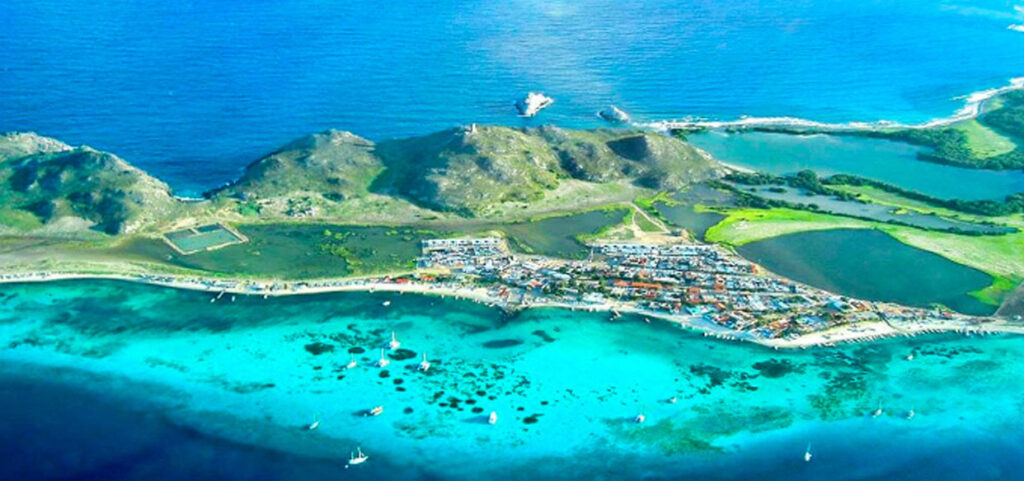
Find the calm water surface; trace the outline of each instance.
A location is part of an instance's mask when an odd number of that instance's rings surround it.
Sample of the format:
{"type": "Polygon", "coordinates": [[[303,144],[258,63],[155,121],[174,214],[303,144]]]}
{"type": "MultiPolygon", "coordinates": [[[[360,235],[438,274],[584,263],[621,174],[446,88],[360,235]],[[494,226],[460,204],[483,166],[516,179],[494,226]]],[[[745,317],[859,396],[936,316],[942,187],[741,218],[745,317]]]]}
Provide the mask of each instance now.
{"type": "Polygon", "coordinates": [[[954,263],[938,255],[905,245],[884,233],[867,229],[857,230],[840,229],[792,234],[750,243],[736,248],[740,254],[783,276],[840,294],[867,299],[895,302],[907,305],[925,307],[936,302],[965,313],[984,315],[993,313],[996,307],[983,304],[966,293],[987,287],[992,281],[991,277],[977,270],[954,263]]]}
{"type": "Polygon", "coordinates": [[[658,0],[641,4],[609,0],[481,2],[419,1],[396,2],[319,0],[274,2],[117,0],[102,2],[64,0],[8,0],[0,24],[0,131],[29,130],[111,151],[166,180],[183,193],[195,193],[235,178],[242,166],[298,136],[328,128],[347,129],[372,139],[421,134],[469,122],[522,125],[511,109],[512,101],[533,88],[550,94],[557,102],[531,123],[597,126],[596,111],[614,102],[642,122],[696,116],[729,120],[742,116],[794,116],[826,121],[876,120],[921,121],[950,115],[963,103],[954,97],[1005,84],[1012,77],[1024,75],[1024,35],[1006,28],[1024,20],[1005,0],[967,2],[826,0],[749,2],[745,1],[658,0]]]}
{"type": "Polygon", "coordinates": [[[842,173],[863,176],[940,198],[973,200],[978,199],[1002,199],[1007,195],[1024,191],[1024,172],[1019,170],[991,171],[968,169],[917,160],[918,147],[886,140],[822,135],[804,136],[756,132],[740,134],[712,132],[688,137],[692,142],[722,161],[751,169],[777,174],[791,174],[801,170],[810,169],[823,176],[842,173]]]}
{"type": "Polygon", "coordinates": [[[1024,337],[930,337],[789,352],[715,341],[666,324],[558,310],[535,310],[512,318],[477,305],[409,295],[321,295],[267,300],[246,297],[210,304],[210,295],[104,281],[7,286],[0,301],[0,405],[21,420],[0,430],[6,460],[0,468],[4,479],[145,479],[157,472],[170,479],[336,479],[341,476],[399,479],[560,479],[596,476],[600,479],[931,479],[1012,479],[1022,467],[1021,390],[1016,378],[1024,358],[1024,337]],[[370,366],[393,329],[403,344],[386,370],[370,366]],[[372,457],[359,471],[342,468],[349,451],[359,445],[372,457]],[[414,370],[422,352],[434,363],[426,374],[414,370]],[[383,415],[367,419],[361,412],[382,403],[383,415]],[[301,429],[319,414],[323,423],[315,433],[301,429]],[[500,414],[497,426],[482,421],[492,409],[500,414]],[[809,442],[816,457],[811,464],[801,459],[809,442]],[[649,418],[640,426],[631,421],[641,411],[649,418]],[[352,358],[361,365],[352,371],[341,369],[352,358]],[[875,419],[867,414],[881,406],[886,414],[875,419]]]}

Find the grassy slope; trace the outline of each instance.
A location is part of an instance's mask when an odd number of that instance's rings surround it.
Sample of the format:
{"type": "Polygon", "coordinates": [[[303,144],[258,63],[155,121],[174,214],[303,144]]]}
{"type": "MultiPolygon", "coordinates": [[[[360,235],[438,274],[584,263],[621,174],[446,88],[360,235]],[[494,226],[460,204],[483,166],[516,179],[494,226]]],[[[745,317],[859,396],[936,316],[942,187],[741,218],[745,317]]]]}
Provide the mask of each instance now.
{"type": "Polygon", "coordinates": [[[852,229],[873,227],[873,223],[854,219],[787,208],[763,209],[751,209],[732,210],[727,212],[727,217],[706,232],[705,239],[710,242],[730,244],[736,246],[787,234],[811,231],[848,228],[852,229]]]}
{"type": "Polygon", "coordinates": [[[1008,153],[1017,148],[1017,145],[1010,139],[983,125],[975,119],[971,119],[955,124],[954,127],[964,133],[966,137],[966,145],[974,157],[982,159],[988,158],[1008,153]]]}

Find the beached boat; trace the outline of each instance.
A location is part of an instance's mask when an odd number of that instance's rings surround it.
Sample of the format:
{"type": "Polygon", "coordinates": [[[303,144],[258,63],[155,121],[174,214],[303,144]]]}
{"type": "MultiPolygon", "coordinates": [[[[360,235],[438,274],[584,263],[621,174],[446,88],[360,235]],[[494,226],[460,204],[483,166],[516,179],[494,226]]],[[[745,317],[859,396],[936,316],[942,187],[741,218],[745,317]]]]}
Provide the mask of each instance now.
{"type": "Polygon", "coordinates": [[[488,423],[492,425],[496,424],[498,417],[496,411],[492,411],[489,416],[488,419],[488,423]]]}
{"type": "Polygon", "coordinates": [[[532,117],[538,114],[543,109],[551,105],[555,100],[546,96],[542,93],[536,92],[529,92],[525,98],[516,102],[515,106],[521,117],[532,117]]]}
{"type": "Polygon", "coordinates": [[[383,411],[383,407],[382,405],[378,405],[367,411],[366,415],[369,416],[376,416],[380,415],[383,411]]]}
{"type": "Polygon", "coordinates": [[[390,361],[385,355],[384,349],[382,347],[381,352],[381,356],[377,363],[377,366],[383,368],[383,367],[387,367],[390,363],[390,361]]]}
{"type": "Polygon", "coordinates": [[[421,371],[426,371],[430,369],[431,364],[427,359],[425,352],[422,356],[422,361],[419,363],[418,368],[421,371]]]}
{"type": "Polygon", "coordinates": [[[350,453],[350,457],[348,465],[356,465],[364,463],[368,460],[368,456],[362,452],[360,447],[357,447],[357,453],[350,453]]]}

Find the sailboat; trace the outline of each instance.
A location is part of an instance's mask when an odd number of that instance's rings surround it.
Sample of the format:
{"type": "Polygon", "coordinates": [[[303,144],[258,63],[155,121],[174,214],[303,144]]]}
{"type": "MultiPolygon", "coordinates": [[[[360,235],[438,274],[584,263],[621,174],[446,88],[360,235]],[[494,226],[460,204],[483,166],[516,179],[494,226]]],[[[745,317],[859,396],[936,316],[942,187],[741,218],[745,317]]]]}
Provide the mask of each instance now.
{"type": "Polygon", "coordinates": [[[388,344],[388,345],[391,350],[395,350],[399,348],[401,344],[397,339],[396,334],[393,330],[391,340],[388,344]]]}
{"type": "Polygon", "coordinates": [[[418,369],[422,371],[426,371],[430,368],[431,364],[427,359],[426,355],[427,354],[423,353],[422,361],[418,364],[418,369]]]}
{"type": "Polygon", "coordinates": [[[350,459],[347,465],[356,465],[364,463],[368,460],[368,456],[362,452],[360,447],[357,447],[357,453],[359,454],[350,453],[350,459]]]}
{"type": "Polygon", "coordinates": [[[381,352],[381,356],[378,362],[377,363],[378,367],[382,367],[380,368],[386,367],[390,364],[390,360],[386,358],[384,353],[384,349],[382,347],[381,352]]]}
{"type": "Polygon", "coordinates": [[[884,410],[882,408],[880,404],[879,403],[879,407],[872,413],[872,417],[876,418],[884,414],[884,410]]]}
{"type": "Polygon", "coordinates": [[[366,415],[369,416],[377,416],[381,414],[383,410],[383,406],[382,405],[378,405],[367,411],[366,415]]]}
{"type": "Polygon", "coordinates": [[[910,420],[911,419],[916,415],[915,411],[912,407],[906,414],[906,419],[910,420]]]}
{"type": "Polygon", "coordinates": [[[345,366],[347,370],[348,369],[353,369],[357,366],[357,362],[354,358],[351,358],[349,363],[345,366]]]}
{"type": "Polygon", "coordinates": [[[810,462],[812,458],[811,448],[811,444],[809,443],[805,451],[804,456],[804,461],[806,462],[810,462]]]}
{"type": "Polygon", "coordinates": [[[497,415],[496,411],[492,411],[489,416],[488,419],[488,423],[492,425],[496,424],[498,416],[497,415]]]}
{"type": "Polygon", "coordinates": [[[307,430],[311,431],[316,430],[319,426],[321,421],[319,415],[315,416],[315,417],[313,422],[307,426],[307,430]]]}
{"type": "Polygon", "coordinates": [[[389,307],[391,305],[391,301],[389,300],[385,301],[382,304],[383,307],[389,307]]]}

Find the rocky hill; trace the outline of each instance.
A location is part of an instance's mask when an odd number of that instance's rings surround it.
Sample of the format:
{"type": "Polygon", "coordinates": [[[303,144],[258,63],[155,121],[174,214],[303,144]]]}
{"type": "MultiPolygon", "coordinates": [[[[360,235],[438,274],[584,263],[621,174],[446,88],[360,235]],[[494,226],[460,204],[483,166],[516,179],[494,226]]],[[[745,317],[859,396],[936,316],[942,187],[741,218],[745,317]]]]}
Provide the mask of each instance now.
{"type": "Polygon", "coordinates": [[[373,193],[405,199],[421,207],[470,217],[485,215],[499,205],[507,203],[529,203],[539,200],[558,187],[561,180],[571,178],[596,183],[632,181],[641,186],[656,189],[674,189],[718,175],[715,164],[683,140],[651,132],[609,129],[584,131],[547,127],[528,129],[476,125],[445,130],[424,136],[374,143],[347,132],[330,131],[298,139],[274,153],[249,165],[242,177],[230,185],[214,192],[211,196],[266,201],[287,196],[293,199],[339,202],[373,193]]]}
{"type": "Polygon", "coordinates": [[[26,230],[57,224],[72,228],[88,228],[110,234],[129,232],[174,208],[178,202],[171,196],[168,186],[113,155],[86,147],[73,148],[56,140],[32,134],[19,133],[0,136],[0,221],[5,227],[26,230]]]}
{"type": "Polygon", "coordinates": [[[241,177],[231,184],[212,193],[214,195],[229,195],[242,198],[267,198],[314,192],[332,201],[341,201],[367,193],[370,182],[384,169],[380,159],[373,154],[374,143],[345,131],[331,130],[303,137],[288,144],[277,151],[248,165],[241,177]]]}

